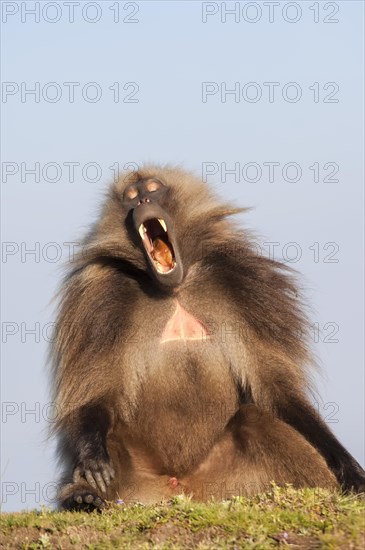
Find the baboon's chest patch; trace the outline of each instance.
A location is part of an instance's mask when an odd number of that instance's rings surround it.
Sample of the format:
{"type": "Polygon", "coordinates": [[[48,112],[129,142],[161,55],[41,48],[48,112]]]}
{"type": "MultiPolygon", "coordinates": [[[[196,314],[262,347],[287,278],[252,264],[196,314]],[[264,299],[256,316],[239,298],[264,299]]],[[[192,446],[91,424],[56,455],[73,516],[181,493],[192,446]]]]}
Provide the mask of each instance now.
{"type": "Polygon", "coordinates": [[[197,340],[204,341],[209,337],[206,329],[201,322],[189,313],[177,302],[176,308],[172,316],[168,321],[163,331],[161,338],[161,343],[178,340],[197,340]]]}

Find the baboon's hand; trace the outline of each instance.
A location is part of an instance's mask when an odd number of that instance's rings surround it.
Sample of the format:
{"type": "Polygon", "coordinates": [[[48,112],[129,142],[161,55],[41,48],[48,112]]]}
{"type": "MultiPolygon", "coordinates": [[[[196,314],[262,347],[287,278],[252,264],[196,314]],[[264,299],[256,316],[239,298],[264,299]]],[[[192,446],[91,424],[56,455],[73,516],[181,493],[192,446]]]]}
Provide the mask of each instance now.
{"type": "Polygon", "coordinates": [[[345,491],[354,491],[360,493],[365,493],[365,472],[357,462],[353,459],[350,461],[343,465],[341,469],[337,474],[338,479],[342,486],[345,491]]]}
{"type": "Polygon", "coordinates": [[[82,511],[91,512],[94,510],[100,511],[107,507],[106,502],[96,493],[92,489],[88,489],[82,486],[77,486],[75,485],[66,498],[62,501],[62,507],[67,510],[76,511],[82,511]]]}
{"type": "Polygon", "coordinates": [[[73,473],[73,481],[76,483],[82,480],[82,478],[86,479],[89,484],[95,489],[100,489],[101,492],[106,493],[107,488],[110,484],[111,480],[114,478],[115,474],[113,466],[109,458],[105,457],[106,458],[87,458],[79,462],[73,473]]]}

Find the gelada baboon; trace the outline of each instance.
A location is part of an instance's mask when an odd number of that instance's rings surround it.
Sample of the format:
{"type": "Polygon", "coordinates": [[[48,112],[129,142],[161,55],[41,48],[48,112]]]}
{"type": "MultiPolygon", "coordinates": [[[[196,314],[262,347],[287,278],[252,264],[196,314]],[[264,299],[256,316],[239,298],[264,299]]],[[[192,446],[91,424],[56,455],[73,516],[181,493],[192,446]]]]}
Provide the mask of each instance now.
{"type": "Polygon", "coordinates": [[[147,167],[125,176],[112,186],[98,222],[89,233],[62,290],[54,353],[54,380],[60,457],[65,469],[59,503],[66,509],[101,509],[107,501],[151,503],[183,492],[198,500],[225,499],[232,495],[251,495],[268,488],[271,481],[302,486],[338,487],[360,491],[365,487],[365,472],[333,435],[308,401],[308,375],[305,368],[312,361],[306,340],[307,323],[292,273],[283,265],[258,253],[248,235],[233,224],[229,217],[243,210],[220,202],[203,183],[178,168],[147,167]]]}

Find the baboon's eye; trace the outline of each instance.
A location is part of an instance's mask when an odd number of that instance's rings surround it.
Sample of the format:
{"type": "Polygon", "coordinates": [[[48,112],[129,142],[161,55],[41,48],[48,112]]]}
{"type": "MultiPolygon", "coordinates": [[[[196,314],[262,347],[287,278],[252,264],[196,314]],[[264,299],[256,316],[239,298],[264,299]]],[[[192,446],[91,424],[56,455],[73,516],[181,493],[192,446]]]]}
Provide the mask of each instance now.
{"type": "Polygon", "coordinates": [[[153,192],[159,190],[162,186],[163,185],[159,182],[154,180],[151,180],[146,182],[146,188],[148,192],[153,192]]]}
{"type": "Polygon", "coordinates": [[[126,192],[125,194],[126,198],[130,199],[131,200],[137,197],[138,193],[138,191],[136,187],[130,187],[126,192]]]}

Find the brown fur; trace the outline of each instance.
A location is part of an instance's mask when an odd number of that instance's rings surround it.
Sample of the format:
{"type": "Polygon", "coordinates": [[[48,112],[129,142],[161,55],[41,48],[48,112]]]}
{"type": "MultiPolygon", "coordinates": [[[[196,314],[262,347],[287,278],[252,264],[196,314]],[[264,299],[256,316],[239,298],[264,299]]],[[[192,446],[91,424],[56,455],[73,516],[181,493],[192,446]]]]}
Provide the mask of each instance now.
{"type": "Polygon", "coordinates": [[[307,344],[307,322],[292,273],[285,266],[257,254],[249,236],[226,218],[242,210],[220,203],[204,184],[180,169],[147,167],[137,173],[127,175],[111,188],[100,218],[85,240],[83,252],[63,285],[54,354],[54,385],[58,416],[56,427],[64,473],[60,502],[67,508],[99,506],[101,499],[152,502],[183,491],[202,501],[207,497],[226,498],[228,493],[251,494],[265,489],[271,481],[299,486],[337,486],[335,475],[345,488],[361,489],[365,478],[360,467],[340,444],[310,406],[307,396],[310,387],[307,370],[312,361],[307,344]],[[173,221],[184,270],[184,280],[171,290],[161,289],[151,278],[138,236],[130,231],[121,202],[124,189],[130,184],[151,177],[158,178],[168,187],[168,193],[163,205],[173,221]],[[176,300],[208,329],[209,337],[200,341],[179,341],[161,344],[159,339],[175,308],[176,300]],[[105,493],[90,486],[85,479],[86,470],[96,473],[109,466],[114,464],[115,474],[105,493]],[[81,475],[71,480],[76,467],[81,468],[81,475]]]}

